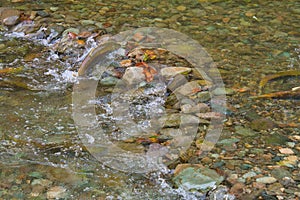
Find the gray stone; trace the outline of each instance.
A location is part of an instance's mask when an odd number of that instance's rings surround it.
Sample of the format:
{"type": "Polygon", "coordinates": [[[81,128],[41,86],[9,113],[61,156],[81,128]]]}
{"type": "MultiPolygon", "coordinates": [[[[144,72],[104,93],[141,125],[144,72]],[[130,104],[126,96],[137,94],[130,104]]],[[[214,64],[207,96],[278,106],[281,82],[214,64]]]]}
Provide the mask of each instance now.
{"type": "Polygon", "coordinates": [[[55,12],[60,8],[58,7],[50,7],[49,9],[54,12],[55,12]]]}
{"type": "Polygon", "coordinates": [[[19,17],[20,16],[12,16],[8,17],[4,19],[2,20],[4,21],[2,21],[4,25],[9,26],[11,26],[17,24],[19,17]]]}
{"type": "Polygon", "coordinates": [[[187,167],[177,174],[173,179],[176,185],[190,191],[195,190],[202,191],[200,192],[205,192],[215,187],[220,184],[223,180],[224,178],[221,176],[215,171],[208,168],[202,167],[187,167]]]}
{"type": "Polygon", "coordinates": [[[272,170],[271,173],[272,176],[278,179],[281,179],[285,177],[292,177],[291,173],[288,171],[282,168],[276,168],[272,170]]]}
{"type": "Polygon", "coordinates": [[[139,67],[131,67],[127,68],[122,78],[125,82],[131,85],[133,84],[137,84],[141,82],[146,80],[145,77],[145,75],[143,73],[143,68],[139,67]]]}
{"type": "Polygon", "coordinates": [[[53,182],[47,179],[34,179],[31,183],[31,185],[40,185],[46,187],[50,186],[52,183],[53,182]]]}
{"type": "Polygon", "coordinates": [[[209,101],[211,97],[210,98],[210,93],[207,91],[202,91],[204,92],[199,92],[197,95],[198,98],[196,99],[200,101],[198,102],[205,102],[209,101]]]}
{"type": "Polygon", "coordinates": [[[188,82],[178,88],[173,92],[177,95],[185,96],[193,94],[195,89],[199,88],[200,90],[200,86],[197,81],[190,81],[192,82],[188,82]]]}
{"type": "Polygon", "coordinates": [[[166,67],[162,69],[161,70],[161,75],[168,79],[169,78],[171,78],[179,74],[186,74],[190,72],[191,70],[191,68],[183,67],[166,67]]]}
{"type": "Polygon", "coordinates": [[[246,173],[242,176],[244,179],[245,179],[253,177],[257,175],[255,172],[251,171],[246,173]]]}
{"type": "Polygon", "coordinates": [[[91,25],[95,24],[95,21],[91,20],[81,20],[80,23],[85,26],[87,25],[91,25]]]}
{"type": "Polygon", "coordinates": [[[249,128],[247,128],[240,126],[236,126],[235,129],[237,134],[245,137],[252,137],[257,135],[257,132],[254,131],[249,128]]]}
{"type": "Polygon", "coordinates": [[[210,110],[209,106],[207,104],[203,103],[200,103],[196,105],[186,104],[182,105],[181,108],[181,112],[184,113],[194,113],[201,112],[199,113],[209,112],[210,110]]]}
{"type": "Polygon", "coordinates": [[[53,186],[55,187],[51,187],[47,192],[47,199],[58,199],[65,198],[66,196],[66,190],[67,192],[66,188],[65,188],[61,186],[53,186]]]}
{"type": "Polygon", "coordinates": [[[257,131],[266,130],[272,129],[276,127],[277,125],[276,123],[269,119],[265,118],[260,118],[253,120],[250,125],[252,129],[257,131]]]}
{"type": "Polygon", "coordinates": [[[187,83],[188,82],[186,78],[183,75],[179,74],[175,76],[172,81],[168,84],[168,88],[172,91],[174,91],[179,87],[187,83]]]}
{"type": "Polygon", "coordinates": [[[256,181],[257,182],[267,184],[275,183],[277,180],[276,178],[272,177],[259,177],[261,178],[257,178],[256,181]]]}
{"type": "Polygon", "coordinates": [[[100,84],[104,86],[113,86],[117,84],[120,79],[116,78],[116,77],[115,77],[110,76],[106,77],[100,80],[100,84]]]}
{"type": "Polygon", "coordinates": [[[20,13],[18,10],[4,7],[0,7],[0,22],[7,26],[11,26],[16,24],[17,23],[19,19],[20,13]]]}

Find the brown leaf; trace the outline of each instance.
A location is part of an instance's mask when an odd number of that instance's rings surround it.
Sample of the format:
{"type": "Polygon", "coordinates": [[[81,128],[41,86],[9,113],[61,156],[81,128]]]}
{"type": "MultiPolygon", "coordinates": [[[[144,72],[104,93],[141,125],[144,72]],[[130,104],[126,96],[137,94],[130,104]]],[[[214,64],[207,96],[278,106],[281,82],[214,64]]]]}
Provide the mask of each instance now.
{"type": "Polygon", "coordinates": [[[125,59],[127,60],[122,60],[120,63],[121,66],[124,67],[130,67],[132,65],[132,61],[129,59],[125,59]]]}

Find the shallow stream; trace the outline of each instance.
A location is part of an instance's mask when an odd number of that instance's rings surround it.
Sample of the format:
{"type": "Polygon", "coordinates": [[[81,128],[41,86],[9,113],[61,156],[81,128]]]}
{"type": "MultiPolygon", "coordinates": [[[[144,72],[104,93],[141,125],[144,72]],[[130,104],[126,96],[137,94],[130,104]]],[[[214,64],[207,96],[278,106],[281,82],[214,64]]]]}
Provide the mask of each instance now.
{"type": "MultiPolygon", "coordinates": [[[[283,91],[299,90],[300,52],[300,3],[296,1],[220,1],[192,0],[183,2],[174,0],[170,1],[127,1],[117,0],[105,2],[99,0],[87,1],[65,0],[55,1],[0,0],[1,7],[9,7],[34,16],[32,20],[28,20],[10,27],[0,24],[0,199],[51,199],[51,190],[59,192],[57,199],[205,199],[206,194],[187,190],[177,186],[172,182],[173,171],[178,163],[202,164],[216,171],[226,178],[223,183],[233,195],[250,199],[262,196],[267,199],[277,195],[287,199],[300,198],[300,162],[299,158],[300,146],[300,95],[291,96],[278,96],[274,98],[255,98],[260,95],[283,91]],[[197,156],[200,148],[196,145],[200,138],[195,138],[196,150],[185,158],[181,157],[172,165],[166,166],[155,172],[143,173],[130,173],[111,168],[99,161],[82,142],[74,121],[72,96],[78,77],[78,70],[83,60],[93,47],[101,45],[95,41],[97,37],[86,38],[70,41],[70,32],[79,34],[84,32],[113,35],[139,27],[152,27],[173,29],[197,41],[211,57],[222,78],[225,87],[227,103],[222,133],[218,144],[204,157],[197,156]],[[259,83],[265,76],[284,71],[297,71],[298,75],[284,76],[268,81],[263,86],[259,83]],[[275,168],[282,168],[293,181],[288,185],[272,173],[275,168]],[[273,175],[276,179],[276,183],[260,183],[257,178],[273,175]],[[244,184],[240,192],[230,188],[238,182],[244,184]],[[291,149],[293,153],[282,153],[281,148],[291,149]],[[249,172],[257,173],[249,178],[242,177],[249,172]],[[226,179],[236,173],[236,182],[226,179]],[[36,26],[29,30],[28,26],[33,20],[36,26]],[[266,123],[259,123],[256,119],[265,120],[266,123]],[[286,188],[282,192],[277,188],[286,188]]],[[[140,101],[135,96],[132,118],[140,122],[141,130],[149,125],[146,117],[155,117],[165,110],[164,106],[167,99],[162,96],[152,94],[166,89],[164,84],[155,82],[143,91],[146,96],[140,101]]],[[[114,116],[102,114],[110,111],[111,102],[107,101],[105,94],[112,91],[104,90],[93,103],[97,106],[98,119],[112,132],[111,138],[128,140],[132,138],[121,134],[112,122],[114,116]]],[[[138,152],[146,150],[137,145],[131,148],[138,152]]],[[[199,130],[205,130],[204,125],[199,130]]]]}

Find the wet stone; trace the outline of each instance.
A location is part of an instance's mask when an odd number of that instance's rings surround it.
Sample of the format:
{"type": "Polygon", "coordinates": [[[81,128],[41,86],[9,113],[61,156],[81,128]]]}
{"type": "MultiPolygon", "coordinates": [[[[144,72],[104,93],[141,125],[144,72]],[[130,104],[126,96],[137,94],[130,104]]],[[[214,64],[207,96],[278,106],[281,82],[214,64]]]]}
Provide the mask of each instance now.
{"type": "Polygon", "coordinates": [[[44,11],[37,11],[37,13],[36,14],[41,17],[46,18],[44,17],[49,17],[50,15],[50,14],[44,11]]]}
{"type": "Polygon", "coordinates": [[[291,173],[288,171],[282,168],[276,168],[272,170],[271,173],[272,176],[278,179],[281,179],[285,177],[292,177],[291,173]]]}
{"type": "Polygon", "coordinates": [[[276,127],[276,123],[269,119],[263,118],[258,118],[260,119],[256,119],[252,121],[250,126],[251,126],[252,129],[256,131],[267,130],[272,129],[276,127]]]}
{"type": "Polygon", "coordinates": [[[95,21],[91,20],[81,20],[80,23],[84,26],[91,25],[95,24],[95,21]]]}
{"type": "Polygon", "coordinates": [[[267,184],[275,183],[277,180],[276,178],[272,177],[260,177],[262,178],[258,178],[257,177],[256,182],[267,184]]]}
{"type": "Polygon", "coordinates": [[[178,74],[186,74],[190,72],[191,70],[191,68],[183,67],[166,67],[162,69],[161,70],[161,75],[168,79],[173,77],[177,75],[178,74]]]}
{"type": "MultiPolygon", "coordinates": [[[[208,190],[213,188],[218,185],[223,181],[223,177],[221,176],[215,171],[208,168],[203,167],[193,166],[191,165],[179,172],[173,179],[173,180],[176,184],[178,187],[182,187],[187,190],[197,190],[202,192],[206,192],[208,190]]],[[[175,167],[178,168],[179,166],[175,167]]]]}
{"type": "Polygon", "coordinates": [[[185,104],[181,106],[181,112],[186,113],[194,113],[198,112],[203,113],[208,112],[210,111],[210,107],[207,104],[201,103],[198,104],[193,106],[194,105],[189,104],[185,104]]]}
{"type": "Polygon", "coordinates": [[[289,139],[289,138],[284,135],[278,133],[275,133],[271,134],[266,135],[268,136],[263,137],[263,138],[267,145],[283,145],[290,140],[289,139]]]}
{"type": "Polygon", "coordinates": [[[237,134],[245,137],[252,137],[257,135],[257,133],[252,130],[251,129],[240,126],[236,126],[235,129],[237,134]]]}
{"type": "Polygon", "coordinates": [[[197,100],[200,102],[205,102],[209,101],[211,97],[209,92],[207,91],[202,91],[204,92],[199,92],[197,95],[197,100]]]}
{"type": "Polygon", "coordinates": [[[200,87],[200,86],[197,81],[190,81],[192,82],[188,82],[175,90],[174,93],[179,95],[186,96],[192,94],[193,94],[195,89],[199,89],[200,87]]]}
{"type": "Polygon", "coordinates": [[[122,78],[122,80],[123,80],[129,84],[130,84],[130,85],[139,83],[146,80],[145,75],[143,73],[143,68],[137,67],[131,67],[127,68],[122,78]]]}
{"type": "Polygon", "coordinates": [[[106,77],[100,80],[100,84],[104,86],[113,86],[117,84],[120,79],[110,76],[109,76],[107,77],[106,77]]]}
{"type": "Polygon", "coordinates": [[[58,199],[65,198],[66,196],[66,190],[67,192],[66,188],[65,188],[61,186],[53,186],[55,187],[51,187],[47,192],[47,198],[50,199],[58,199]]]}
{"type": "Polygon", "coordinates": [[[11,26],[17,24],[18,20],[19,20],[20,12],[17,10],[9,8],[4,7],[0,7],[0,22],[4,24],[4,25],[11,26]]]}

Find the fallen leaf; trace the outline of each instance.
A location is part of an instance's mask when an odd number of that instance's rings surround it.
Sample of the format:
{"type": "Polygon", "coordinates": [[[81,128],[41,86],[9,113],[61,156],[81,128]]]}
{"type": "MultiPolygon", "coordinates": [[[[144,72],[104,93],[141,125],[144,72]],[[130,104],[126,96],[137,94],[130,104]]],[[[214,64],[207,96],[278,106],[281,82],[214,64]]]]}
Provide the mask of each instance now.
{"type": "Polygon", "coordinates": [[[125,60],[122,60],[120,63],[121,66],[124,67],[130,67],[132,65],[132,61],[129,59],[125,60]]]}
{"type": "Polygon", "coordinates": [[[72,32],[69,32],[68,35],[70,39],[75,39],[77,36],[77,34],[72,32]]]}
{"type": "Polygon", "coordinates": [[[78,41],[77,39],[77,44],[84,46],[85,45],[85,41],[80,39],[78,41]]]}

